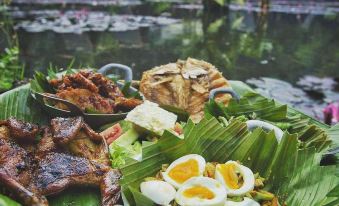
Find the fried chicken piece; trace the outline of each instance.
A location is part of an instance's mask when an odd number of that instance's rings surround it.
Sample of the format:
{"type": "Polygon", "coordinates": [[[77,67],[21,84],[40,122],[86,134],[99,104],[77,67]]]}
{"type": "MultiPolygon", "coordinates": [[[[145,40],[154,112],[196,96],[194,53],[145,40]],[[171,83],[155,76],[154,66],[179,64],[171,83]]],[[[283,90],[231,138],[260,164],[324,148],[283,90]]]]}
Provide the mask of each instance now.
{"type": "Polygon", "coordinates": [[[130,111],[137,106],[143,103],[143,101],[139,99],[133,98],[118,97],[116,100],[115,105],[117,109],[117,110],[122,111],[130,111]]]}
{"type": "Polygon", "coordinates": [[[99,93],[103,96],[109,98],[114,99],[118,97],[122,97],[124,96],[118,86],[111,80],[105,77],[101,74],[99,73],[95,73],[91,72],[88,76],[88,77],[99,89],[99,93]]]}
{"type": "Polygon", "coordinates": [[[61,80],[55,79],[49,81],[50,84],[58,90],[64,90],[70,88],[78,88],[87,89],[92,92],[97,93],[98,93],[99,90],[97,86],[90,80],[86,78],[83,74],[86,74],[83,72],[84,73],[78,72],[80,73],[71,74],[63,76],[61,80]]]}
{"type": "MultiPolygon", "coordinates": [[[[203,116],[203,110],[205,102],[208,101],[209,92],[213,89],[223,87],[230,87],[229,83],[215,67],[207,62],[191,58],[189,58],[185,61],[179,60],[175,63],[171,63],[156,67],[143,73],[140,83],[140,90],[146,99],[161,105],[170,105],[185,110],[190,114],[190,118],[195,122],[199,122],[203,116]]],[[[215,97],[217,102],[223,102],[226,106],[231,98],[229,94],[220,94],[215,97]]]]}
{"type": "MultiPolygon", "coordinates": [[[[66,100],[76,105],[84,111],[89,110],[89,111],[93,111],[101,113],[114,113],[115,110],[114,105],[114,101],[110,99],[106,98],[103,97],[96,93],[91,92],[90,90],[84,89],[73,89],[69,89],[60,91],[55,95],[58,97],[66,100]]],[[[56,106],[57,108],[68,110],[67,106],[61,103],[57,103],[56,106]]]]}
{"type": "MultiPolygon", "coordinates": [[[[115,83],[101,74],[88,70],[82,70],[75,74],[71,74],[63,76],[62,79],[55,79],[48,81],[52,86],[57,89],[56,96],[60,98],[71,102],[79,107],[83,111],[87,110],[100,113],[113,113],[119,111],[129,111],[141,103],[141,100],[136,99],[132,98],[128,98],[124,97],[123,93],[115,83]]],[[[68,110],[67,106],[61,103],[56,103],[56,107],[61,109],[68,110]]]]}

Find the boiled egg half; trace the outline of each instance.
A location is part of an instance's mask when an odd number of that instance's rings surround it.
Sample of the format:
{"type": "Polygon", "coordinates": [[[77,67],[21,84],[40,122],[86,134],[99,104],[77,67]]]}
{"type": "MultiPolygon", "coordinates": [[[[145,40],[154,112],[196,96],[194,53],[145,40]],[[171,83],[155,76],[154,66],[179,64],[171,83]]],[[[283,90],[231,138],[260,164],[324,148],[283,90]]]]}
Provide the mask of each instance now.
{"type": "Polygon", "coordinates": [[[228,195],[231,196],[240,196],[254,189],[255,180],[253,172],[249,168],[242,165],[235,161],[229,161],[224,164],[217,164],[216,166],[215,175],[215,179],[224,185],[228,195]]]}
{"type": "Polygon", "coordinates": [[[171,184],[175,187],[178,188],[186,181],[193,177],[197,177],[202,176],[205,169],[206,162],[204,158],[202,156],[195,154],[191,154],[182,157],[176,160],[167,168],[165,172],[161,173],[165,181],[171,184]]]}
{"type": "Polygon", "coordinates": [[[155,203],[161,205],[169,205],[169,204],[175,197],[176,191],[172,185],[166,182],[158,180],[152,180],[150,181],[142,182],[140,185],[140,189],[141,193],[147,197],[155,203]]]}
{"type": "Polygon", "coordinates": [[[224,206],[226,199],[226,191],[222,184],[214,179],[206,177],[192,177],[182,185],[176,193],[175,200],[179,205],[184,206],[224,206]]]}

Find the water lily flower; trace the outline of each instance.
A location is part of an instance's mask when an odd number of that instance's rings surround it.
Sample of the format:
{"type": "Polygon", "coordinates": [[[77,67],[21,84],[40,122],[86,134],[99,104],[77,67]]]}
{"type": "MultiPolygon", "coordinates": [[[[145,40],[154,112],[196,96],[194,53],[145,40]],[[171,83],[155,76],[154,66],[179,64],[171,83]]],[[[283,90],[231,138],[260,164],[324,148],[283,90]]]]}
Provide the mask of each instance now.
{"type": "Polygon", "coordinates": [[[323,109],[324,117],[324,119],[325,123],[330,124],[335,124],[339,122],[339,102],[333,102],[335,103],[330,103],[328,106],[323,109]]]}

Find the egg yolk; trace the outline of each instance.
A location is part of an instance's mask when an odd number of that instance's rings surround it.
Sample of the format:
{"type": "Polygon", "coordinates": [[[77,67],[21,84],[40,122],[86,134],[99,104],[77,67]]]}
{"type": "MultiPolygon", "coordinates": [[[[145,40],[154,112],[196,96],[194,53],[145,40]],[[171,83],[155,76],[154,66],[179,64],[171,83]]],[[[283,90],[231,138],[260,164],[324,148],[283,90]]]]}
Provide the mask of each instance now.
{"type": "Polygon", "coordinates": [[[188,161],[178,164],[171,169],[168,174],[173,180],[179,183],[182,183],[192,177],[199,176],[199,166],[197,161],[193,159],[188,160],[188,161]]]}
{"type": "Polygon", "coordinates": [[[209,199],[209,200],[214,198],[214,193],[206,187],[202,186],[194,186],[184,191],[183,194],[185,197],[192,198],[197,197],[201,199],[209,199]]]}
{"type": "Polygon", "coordinates": [[[241,186],[242,182],[242,178],[238,176],[237,172],[236,171],[236,165],[233,163],[227,163],[229,164],[224,164],[218,165],[217,169],[223,177],[225,183],[232,189],[239,189],[241,186]]]}

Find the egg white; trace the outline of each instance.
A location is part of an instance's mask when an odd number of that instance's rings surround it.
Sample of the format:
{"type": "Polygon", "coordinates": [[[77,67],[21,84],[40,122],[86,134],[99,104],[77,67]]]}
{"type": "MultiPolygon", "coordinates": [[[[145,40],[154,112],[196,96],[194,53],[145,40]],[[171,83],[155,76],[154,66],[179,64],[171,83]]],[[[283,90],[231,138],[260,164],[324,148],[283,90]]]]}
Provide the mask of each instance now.
{"type": "Polygon", "coordinates": [[[166,182],[158,180],[151,180],[153,181],[148,181],[140,183],[140,190],[142,194],[150,199],[155,203],[161,205],[168,205],[175,197],[176,191],[172,185],[166,182]]]}
{"type": "Polygon", "coordinates": [[[227,200],[224,206],[260,206],[260,204],[254,200],[249,198],[245,197],[243,201],[239,202],[231,201],[232,200],[227,200]]]}
{"type": "Polygon", "coordinates": [[[179,205],[184,206],[224,206],[227,196],[227,194],[225,188],[217,181],[211,178],[205,177],[193,177],[188,180],[181,186],[177,192],[175,198],[175,200],[179,205]],[[188,189],[193,187],[195,186],[202,186],[208,188],[214,195],[215,196],[211,199],[204,199],[197,197],[185,197],[184,192],[188,189]]]}
{"type": "Polygon", "coordinates": [[[224,164],[227,164],[231,163],[235,164],[237,170],[242,174],[243,178],[244,181],[242,186],[240,188],[236,189],[230,188],[226,183],[224,179],[222,174],[218,171],[218,169],[215,170],[215,179],[224,185],[228,195],[231,196],[241,196],[250,191],[253,190],[255,182],[255,180],[253,172],[249,168],[242,165],[235,161],[229,161],[224,164]]]}
{"type": "Polygon", "coordinates": [[[203,171],[204,173],[206,163],[205,159],[201,156],[196,154],[188,154],[190,155],[186,155],[179,158],[170,164],[166,171],[162,173],[162,175],[165,181],[171,184],[176,188],[178,188],[184,183],[180,183],[171,178],[168,174],[175,166],[181,163],[186,162],[191,159],[193,159],[197,161],[198,162],[199,174],[198,176],[203,176],[203,171]]]}

